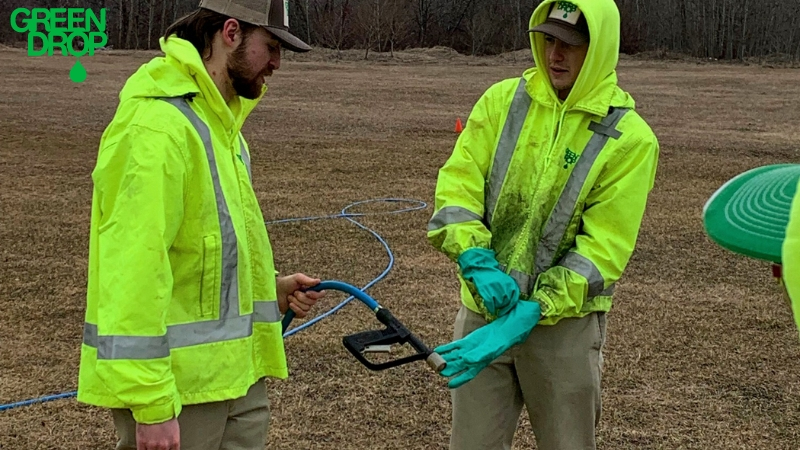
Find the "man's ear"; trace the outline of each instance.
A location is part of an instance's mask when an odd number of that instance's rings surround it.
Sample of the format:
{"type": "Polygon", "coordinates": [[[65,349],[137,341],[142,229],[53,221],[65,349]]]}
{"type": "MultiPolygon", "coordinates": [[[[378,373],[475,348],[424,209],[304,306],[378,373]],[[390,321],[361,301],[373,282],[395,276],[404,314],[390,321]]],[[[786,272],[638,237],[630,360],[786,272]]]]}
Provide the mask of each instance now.
{"type": "Polygon", "coordinates": [[[223,44],[227,47],[236,48],[241,42],[243,34],[241,27],[239,23],[236,19],[231,18],[231,19],[226,20],[221,31],[223,44]]]}

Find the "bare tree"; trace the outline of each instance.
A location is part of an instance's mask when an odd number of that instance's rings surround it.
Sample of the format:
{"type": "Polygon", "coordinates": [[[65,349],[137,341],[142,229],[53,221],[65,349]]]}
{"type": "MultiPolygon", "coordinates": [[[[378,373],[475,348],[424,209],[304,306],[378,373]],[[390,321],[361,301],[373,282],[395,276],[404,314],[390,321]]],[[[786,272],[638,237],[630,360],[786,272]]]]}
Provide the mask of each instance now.
{"type": "Polygon", "coordinates": [[[338,52],[343,48],[345,41],[351,34],[352,11],[351,0],[314,0],[314,19],[312,23],[314,27],[318,32],[319,43],[329,47],[335,48],[338,52]]]}
{"type": "Polygon", "coordinates": [[[165,0],[160,1],[162,9],[161,7],[160,28],[159,36],[163,35],[167,28],[169,24],[166,23],[166,9],[167,1],[165,0]]]}
{"type": "Polygon", "coordinates": [[[475,0],[469,4],[468,12],[465,11],[466,20],[464,22],[471,41],[471,54],[474,56],[483,53],[484,46],[490,34],[496,27],[484,8],[486,6],[482,0],[475,0]]]}
{"type": "Polygon", "coordinates": [[[416,0],[417,5],[415,18],[418,29],[418,36],[417,45],[420,46],[424,45],[425,40],[431,13],[431,0],[416,0]]]}
{"type": "Polygon", "coordinates": [[[153,27],[153,18],[154,0],[148,0],[149,5],[148,24],[147,47],[147,49],[152,49],[151,42],[153,27]]]}
{"type": "Polygon", "coordinates": [[[360,2],[355,8],[354,21],[354,28],[356,33],[361,37],[362,43],[362,47],[365,51],[364,60],[368,59],[369,51],[377,41],[379,48],[380,44],[381,10],[382,3],[381,0],[368,0],[360,2]]]}
{"type": "Polygon", "coordinates": [[[133,36],[135,28],[133,25],[134,23],[135,13],[137,1],[133,0],[129,2],[128,9],[129,14],[128,19],[127,26],[127,30],[125,42],[125,48],[132,48],[133,42],[133,36]]]}
{"type": "Polygon", "coordinates": [[[387,40],[391,57],[394,58],[395,44],[403,28],[407,27],[409,14],[407,12],[411,2],[398,0],[384,0],[383,13],[384,22],[387,33],[387,40]]]}

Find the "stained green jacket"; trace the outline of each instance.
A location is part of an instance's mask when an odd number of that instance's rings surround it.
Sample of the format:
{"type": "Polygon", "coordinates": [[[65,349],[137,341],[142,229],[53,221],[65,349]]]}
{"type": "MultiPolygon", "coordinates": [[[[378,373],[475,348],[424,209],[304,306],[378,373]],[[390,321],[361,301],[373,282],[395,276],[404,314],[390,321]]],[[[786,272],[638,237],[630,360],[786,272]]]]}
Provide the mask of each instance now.
{"type": "Polygon", "coordinates": [[[78,401],[98,406],[131,409],[137,423],[159,423],[178,416],[183,405],[218,401],[244,396],[250,386],[264,376],[286,378],[287,372],[276,293],[272,252],[262,214],[250,181],[249,151],[239,129],[258,102],[237,97],[228,105],[210,78],[196,49],[187,41],[172,37],[161,45],[166,56],[152,59],[126,81],[115,116],[103,134],[92,179],[94,183],[90,232],[89,266],[84,338],[81,350],[78,401]]]}
{"type": "MultiPolygon", "coordinates": [[[[543,313],[541,324],[550,325],[565,317],[580,317],[594,311],[609,311],[615,286],[633,253],[649,192],[653,187],[659,149],[655,134],[636,112],[633,98],[617,86],[616,68],[619,44],[619,15],[613,0],[576,0],[587,20],[592,38],[582,70],[566,101],[560,101],[550,84],[546,69],[529,68],[521,78],[507,79],[491,86],[476,103],[449,159],[439,172],[435,196],[435,210],[427,228],[429,241],[454,261],[467,249],[477,247],[494,249],[503,268],[517,281],[523,298],[540,302],[543,313]]],[[[462,303],[489,318],[473,286],[460,276],[462,303]]],[[[546,67],[544,35],[531,32],[531,44],[536,67],[546,67]]],[[[530,22],[531,28],[545,20],[553,0],[546,0],[535,10],[530,22]]]]}

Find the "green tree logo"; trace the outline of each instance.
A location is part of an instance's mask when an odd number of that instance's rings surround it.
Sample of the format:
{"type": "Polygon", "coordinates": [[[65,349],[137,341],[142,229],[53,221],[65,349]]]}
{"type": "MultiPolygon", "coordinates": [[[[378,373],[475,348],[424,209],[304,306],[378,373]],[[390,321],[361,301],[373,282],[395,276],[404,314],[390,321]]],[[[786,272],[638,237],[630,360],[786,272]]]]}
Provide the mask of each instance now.
{"type": "Polygon", "coordinates": [[[578,9],[577,5],[574,4],[570,2],[564,1],[559,1],[557,5],[559,9],[564,11],[565,13],[563,17],[565,19],[567,19],[569,14],[577,11],[578,9]]]}
{"type": "Polygon", "coordinates": [[[567,148],[564,156],[565,164],[562,168],[566,169],[572,164],[576,163],[579,157],[579,155],[575,153],[568,148],[567,148]]]}

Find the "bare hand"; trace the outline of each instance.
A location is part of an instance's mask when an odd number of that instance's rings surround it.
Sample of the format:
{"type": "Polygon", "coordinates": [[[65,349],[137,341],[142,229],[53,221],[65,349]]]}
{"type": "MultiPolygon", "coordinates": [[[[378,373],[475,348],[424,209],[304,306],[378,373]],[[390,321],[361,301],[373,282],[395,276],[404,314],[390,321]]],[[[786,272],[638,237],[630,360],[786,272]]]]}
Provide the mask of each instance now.
{"type": "Polygon", "coordinates": [[[326,292],[308,291],[304,292],[300,289],[306,289],[319,284],[322,280],[309,277],[300,273],[277,278],[276,285],[280,312],[285,313],[289,309],[295,312],[297,318],[304,318],[317,301],[325,296],[326,292]]]}
{"type": "Polygon", "coordinates": [[[150,425],[137,423],[136,428],[136,436],[137,450],[180,450],[180,431],[177,417],[166,422],[150,425]]]}

